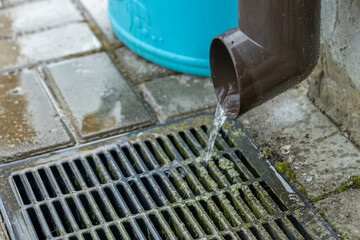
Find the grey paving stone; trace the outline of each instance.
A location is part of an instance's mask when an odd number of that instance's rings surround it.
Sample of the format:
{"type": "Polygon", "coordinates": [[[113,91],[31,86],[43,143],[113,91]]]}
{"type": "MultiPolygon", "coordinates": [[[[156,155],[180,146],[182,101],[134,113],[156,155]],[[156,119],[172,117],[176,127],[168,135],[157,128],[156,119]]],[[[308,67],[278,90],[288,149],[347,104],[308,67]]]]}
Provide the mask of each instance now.
{"type": "Polygon", "coordinates": [[[154,120],[148,112],[113,64],[107,54],[100,53],[53,64],[48,67],[48,71],[51,75],[50,84],[61,103],[64,107],[70,110],[74,124],[76,127],[80,136],[84,139],[92,139],[114,134],[136,128],[146,126],[152,124],[154,120]]]}
{"type": "Polygon", "coordinates": [[[188,75],[176,75],[150,81],[140,85],[140,89],[141,89],[145,98],[155,111],[160,122],[164,122],[168,120],[173,119],[179,116],[186,115],[203,110],[208,108],[213,107],[217,104],[217,100],[213,88],[211,80],[206,78],[188,75]]]}
{"type": "Polygon", "coordinates": [[[57,26],[76,21],[82,20],[82,16],[80,14],[73,5],[70,0],[48,0],[46,1],[41,1],[25,4],[10,8],[4,9],[0,11],[0,38],[18,33],[29,32],[51,27],[57,26]]]}
{"type": "Polygon", "coordinates": [[[47,151],[51,151],[71,145],[71,139],[64,127],[59,115],[54,108],[45,92],[39,82],[40,78],[36,72],[32,71],[24,71],[16,75],[0,76],[0,161],[2,162],[22,158],[47,151]]]}
{"type": "Polygon", "coordinates": [[[5,223],[2,216],[0,214],[0,239],[3,240],[10,240],[7,230],[5,223]]]}
{"type": "Polygon", "coordinates": [[[81,53],[100,48],[101,45],[86,23],[74,23],[71,24],[45,31],[19,37],[15,40],[0,40],[0,52],[2,53],[0,56],[0,71],[12,69],[42,61],[64,57],[69,55],[81,53]]]}
{"type": "Polygon", "coordinates": [[[306,190],[310,198],[314,198],[335,190],[349,180],[349,176],[355,176],[360,175],[360,155],[359,151],[348,139],[341,135],[337,127],[312,104],[305,95],[296,88],[285,93],[249,112],[240,118],[244,125],[260,144],[269,143],[284,157],[285,162],[289,163],[296,174],[296,178],[306,190]]]}
{"type": "Polygon", "coordinates": [[[28,2],[39,1],[37,0],[1,0],[3,1],[3,5],[6,7],[9,7],[21,4],[28,2]]]}
{"type": "Polygon", "coordinates": [[[327,198],[315,203],[315,207],[320,210],[324,212],[324,217],[329,223],[343,239],[359,239],[360,233],[360,189],[350,189],[344,192],[331,196],[327,197],[327,198]]]}
{"type": "Polygon", "coordinates": [[[80,1],[85,8],[89,13],[94,21],[111,44],[120,43],[120,41],[116,36],[113,31],[109,20],[107,12],[108,0],[80,0],[80,1]]]}
{"type": "Polygon", "coordinates": [[[159,65],[152,63],[141,57],[134,52],[125,47],[120,48],[115,51],[116,57],[122,71],[134,84],[138,84],[148,80],[154,79],[167,76],[176,73],[169,69],[159,65]]]}

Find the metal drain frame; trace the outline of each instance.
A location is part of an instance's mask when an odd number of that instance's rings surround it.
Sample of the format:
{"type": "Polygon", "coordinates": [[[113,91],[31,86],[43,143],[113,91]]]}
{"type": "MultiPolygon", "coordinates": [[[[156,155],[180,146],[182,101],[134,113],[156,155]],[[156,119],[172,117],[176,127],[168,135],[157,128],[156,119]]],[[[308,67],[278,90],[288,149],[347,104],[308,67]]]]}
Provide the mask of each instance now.
{"type": "Polygon", "coordinates": [[[120,234],[128,234],[132,230],[134,235],[144,239],[146,234],[155,238],[172,237],[194,238],[231,239],[262,239],[259,235],[274,239],[290,238],[294,235],[300,239],[338,239],[335,233],[303,197],[298,192],[294,192],[287,182],[278,174],[269,161],[261,157],[256,144],[238,121],[227,121],[217,139],[218,151],[233,163],[233,173],[217,161],[202,174],[196,173],[201,168],[201,164],[193,160],[204,150],[204,142],[198,139],[204,139],[204,126],[210,126],[213,115],[203,114],[144,129],[73,148],[0,166],[0,208],[12,239],[24,239],[31,234],[38,234],[32,225],[37,221],[44,228],[51,228],[51,219],[62,228],[60,233],[44,232],[45,237],[50,236],[56,239],[87,239],[84,233],[89,232],[93,238],[106,239],[105,235],[114,234],[110,227],[117,226],[120,234]],[[84,206],[86,201],[93,206],[105,205],[93,212],[100,221],[93,223],[87,209],[76,208],[86,212],[78,213],[89,218],[82,223],[77,221],[67,199],[76,199],[72,206],[84,206]],[[120,217],[104,189],[117,188],[127,213],[120,217]],[[85,182],[84,171],[73,171],[74,162],[79,159],[86,163],[95,183],[85,182]],[[108,155],[103,161],[99,154],[110,154],[109,149],[116,149],[118,156],[126,160],[116,160],[126,165],[106,165],[108,155]],[[57,191],[52,193],[45,184],[44,176],[58,176],[57,180],[51,180],[57,191]],[[19,182],[19,178],[31,196],[26,200],[18,191],[19,182]],[[72,225],[62,222],[59,212],[73,214],[71,218],[72,225]],[[152,158],[153,163],[159,163],[158,157],[163,160],[163,164],[153,165],[145,162],[144,158],[152,158]],[[166,226],[163,234],[154,224],[157,220],[166,226]],[[206,218],[207,224],[198,222],[201,216],[194,217],[200,211],[206,218]],[[236,205],[241,203],[248,212],[243,214],[236,205]],[[154,146],[154,153],[146,144],[146,138],[154,146]],[[159,186],[162,180],[166,182],[165,190],[159,186]],[[48,171],[40,177],[38,169],[48,171]],[[60,186],[58,180],[65,179],[64,186],[60,186]],[[42,219],[32,216],[45,216],[44,212],[50,214],[42,219]],[[61,167],[60,170],[49,170],[54,166],[61,167]],[[163,222],[166,218],[171,220],[169,225],[163,222]],[[102,212],[103,209],[112,209],[110,213],[102,212]],[[140,165],[130,166],[132,160],[140,165]],[[158,181],[152,176],[159,174],[158,181]],[[205,183],[211,179],[215,184],[205,183]],[[180,184],[184,189],[181,194],[181,187],[175,185],[180,184]],[[147,153],[141,157],[145,148],[147,153]],[[169,177],[177,178],[172,182],[169,177]],[[89,155],[95,159],[89,161],[89,155]],[[72,167],[63,167],[70,163],[72,167]],[[141,148],[135,149],[136,143],[141,148]],[[123,200],[123,193],[128,200],[123,200]],[[141,225],[148,226],[143,230],[141,225]],[[172,193],[164,193],[172,189],[172,193]],[[126,168],[131,171],[126,174],[126,168]],[[81,178],[81,184],[76,183],[81,178]],[[74,226],[81,231],[75,231],[74,226]],[[131,194],[124,194],[130,190],[131,194]],[[221,176],[222,180],[215,178],[221,176]],[[177,197],[170,199],[172,195],[177,197]]]}

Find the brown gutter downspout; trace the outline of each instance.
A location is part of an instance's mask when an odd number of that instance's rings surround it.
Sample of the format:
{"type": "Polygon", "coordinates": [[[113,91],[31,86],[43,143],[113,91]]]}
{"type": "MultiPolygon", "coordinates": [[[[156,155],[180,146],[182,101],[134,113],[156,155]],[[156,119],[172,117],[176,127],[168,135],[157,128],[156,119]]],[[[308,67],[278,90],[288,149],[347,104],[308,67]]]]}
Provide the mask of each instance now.
{"type": "Polygon", "coordinates": [[[219,102],[225,110],[227,117],[236,118],[240,115],[274,97],[305,79],[311,72],[317,63],[319,52],[320,18],[320,0],[238,0],[238,10],[239,26],[233,28],[214,38],[210,47],[210,65],[212,78],[216,94],[219,102]]]}

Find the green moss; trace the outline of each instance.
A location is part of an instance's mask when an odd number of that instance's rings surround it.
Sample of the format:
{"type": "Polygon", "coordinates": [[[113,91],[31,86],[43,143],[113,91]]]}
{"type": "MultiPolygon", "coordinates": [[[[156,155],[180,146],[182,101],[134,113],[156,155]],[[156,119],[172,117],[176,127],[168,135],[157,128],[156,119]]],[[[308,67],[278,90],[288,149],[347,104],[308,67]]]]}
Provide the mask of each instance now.
{"type": "Polygon", "coordinates": [[[233,169],[234,165],[234,163],[233,163],[229,160],[225,158],[221,158],[220,160],[219,158],[219,165],[220,169],[225,170],[233,169]]]}
{"type": "Polygon", "coordinates": [[[317,212],[320,214],[323,218],[324,216],[324,212],[320,210],[320,211],[317,212]]]}
{"type": "Polygon", "coordinates": [[[314,203],[319,201],[323,199],[325,197],[323,196],[319,196],[321,197],[317,197],[311,200],[313,201],[310,201],[314,203]]]}
{"type": "Polygon", "coordinates": [[[231,161],[225,158],[220,158],[218,164],[220,169],[226,171],[228,175],[232,178],[234,178],[239,177],[239,173],[237,172],[235,168],[235,164],[231,161]]]}
{"type": "Polygon", "coordinates": [[[354,177],[350,179],[353,183],[354,187],[360,187],[360,176],[355,176],[357,177],[354,177]]]}
{"type": "Polygon", "coordinates": [[[296,177],[296,175],[288,164],[284,162],[276,162],[275,164],[275,168],[280,172],[285,174],[289,179],[294,180],[296,177]]]}
{"type": "Polygon", "coordinates": [[[336,189],[338,190],[335,190],[339,193],[344,191],[348,189],[350,187],[346,184],[344,184],[340,187],[336,189]]]}
{"type": "Polygon", "coordinates": [[[342,185],[338,188],[337,187],[336,192],[338,192],[339,193],[344,191],[350,188],[350,187],[355,188],[360,188],[360,176],[356,176],[356,177],[351,178],[349,182],[342,185]]]}
{"type": "Polygon", "coordinates": [[[273,158],[273,157],[275,153],[275,151],[271,148],[268,146],[263,146],[262,149],[263,152],[266,157],[269,158],[269,157],[272,158],[273,158]]]}
{"type": "Polygon", "coordinates": [[[238,182],[240,183],[233,184],[231,187],[232,190],[236,190],[241,188],[243,185],[243,183],[242,182],[238,182]]]}
{"type": "Polygon", "coordinates": [[[301,186],[297,187],[300,192],[309,200],[310,200],[308,196],[305,188],[301,186]]]}

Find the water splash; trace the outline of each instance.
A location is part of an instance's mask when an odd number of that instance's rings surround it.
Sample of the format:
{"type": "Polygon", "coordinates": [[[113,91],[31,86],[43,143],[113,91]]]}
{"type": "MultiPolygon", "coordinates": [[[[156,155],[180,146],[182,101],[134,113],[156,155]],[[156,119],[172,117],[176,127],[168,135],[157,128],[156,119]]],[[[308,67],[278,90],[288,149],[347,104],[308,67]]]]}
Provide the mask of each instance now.
{"type": "Polygon", "coordinates": [[[211,157],[213,149],[215,143],[216,137],[221,127],[225,121],[227,117],[226,117],[224,109],[222,108],[220,104],[218,104],[216,109],[215,116],[214,120],[210,129],[209,139],[208,140],[208,144],[204,159],[205,159],[205,162],[207,162],[211,160],[211,157]]]}

